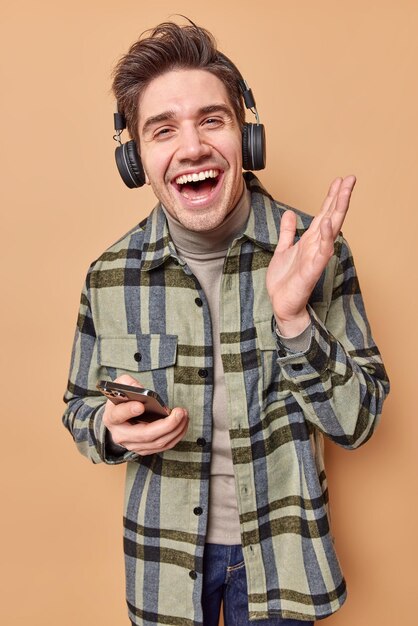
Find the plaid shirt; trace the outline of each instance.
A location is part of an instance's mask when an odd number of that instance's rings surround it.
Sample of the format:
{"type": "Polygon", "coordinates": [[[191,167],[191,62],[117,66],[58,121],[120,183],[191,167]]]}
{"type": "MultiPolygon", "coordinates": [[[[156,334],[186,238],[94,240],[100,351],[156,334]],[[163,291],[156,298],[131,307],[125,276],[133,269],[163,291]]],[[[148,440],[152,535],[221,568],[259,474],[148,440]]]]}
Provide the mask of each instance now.
{"type": "MultiPolygon", "coordinates": [[[[228,401],[227,406],[243,548],[248,584],[250,620],[278,616],[303,620],[322,618],[336,611],[345,600],[346,588],[334,550],[327,508],[328,497],[322,450],[322,433],[344,447],[353,449],[369,439],[377,422],[389,383],[377,348],[371,336],[351,254],[341,235],[336,240],[335,253],[309,299],[313,333],[306,353],[290,353],[280,344],[272,326],[272,309],[265,285],[265,273],[278,239],[281,215],[288,207],[275,202],[252,174],[245,174],[253,206],[245,232],[233,241],[225,258],[220,297],[220,342],[228,401]]],[[[127,463],[124,538],[127,579],[127,601],[132,625],[202,626],[201,593],[211,455],[213,368],[211,322],[205,293],[171,242],[162,208],[158,205],[151,215],[109,249],[90,268],[82,298],[65,401],[69,404],[63,419],[81,452],[94,462],[127,463]],[[156,389],[169,406],[185,406],[191,418],[187,436],[172,450],[144,457],[131,452],[116,454],[106,446],[106,429],[102,420],[105,399],[95,388],[98,379],[113,379],[124,373],[132,374],[144,386],[156,389]]],[[[313,218],[297,211],[298,238],[313,218]]]]}

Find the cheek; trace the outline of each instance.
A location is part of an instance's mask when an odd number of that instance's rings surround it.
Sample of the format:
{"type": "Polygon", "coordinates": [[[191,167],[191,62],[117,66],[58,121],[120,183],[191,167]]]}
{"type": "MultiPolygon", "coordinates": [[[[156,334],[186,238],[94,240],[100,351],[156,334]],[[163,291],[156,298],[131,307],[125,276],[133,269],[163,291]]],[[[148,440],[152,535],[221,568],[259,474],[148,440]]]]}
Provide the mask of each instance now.
{"type": "Polygon", "coordinates": [[[233,144],[234,145],[229,144],[228,159],[230,163],[236,163],[240,165],[242,162],[242,139],[241,135],[237,136],[233,144]]]}
{"type": "Polygon", "coordinates": [[[143,162],[144,168],[149,178],[157,184],[165,182],[170,163],[170,159],[168,155],[160,151],[155,150],[144,155],[144,160],[143,162]]]}

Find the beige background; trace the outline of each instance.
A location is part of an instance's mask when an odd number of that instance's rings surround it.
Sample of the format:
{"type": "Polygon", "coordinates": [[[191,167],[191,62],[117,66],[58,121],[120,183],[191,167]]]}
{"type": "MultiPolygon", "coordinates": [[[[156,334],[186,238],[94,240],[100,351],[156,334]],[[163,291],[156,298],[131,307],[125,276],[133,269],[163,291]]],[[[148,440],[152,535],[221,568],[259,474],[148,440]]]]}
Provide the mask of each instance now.
{"type": "Polygon", "coordinates": [[[168,18],[174,12],[184,13],[214,32],[223,51],[235,61],[253,89],[268,136],[268,166],[260,178],[277,198],[309,212],[317,212],[330,180],[337,175],[354,172],[359,177],[345,231],[354,252],[374,334],[387,363],[393,386],[381,426],[368,445],[352,454],[329,445],[327,452],[334,527],[339,555],[350,587],[346,606],[326,623],[335,626],[410,626],[415,623],[417,479],[416,340],[416,219],[418,3],[412,0],[294,1],[192,1],[74,0],[2,2],[1,20],[2,110],[2,322],[1,330],[2,390],[1,551],[0,620],[5,626],[127,625],[124,597],[121,521],[124,469],[91,465],[79,455],[59,420],[80,291],[89,262],[149,211],[154,201],[148,190],[129,191],[118,178],[113,160],[112,121],[113,103],[109,93],[111,67],[142,30],[168,18]]]}

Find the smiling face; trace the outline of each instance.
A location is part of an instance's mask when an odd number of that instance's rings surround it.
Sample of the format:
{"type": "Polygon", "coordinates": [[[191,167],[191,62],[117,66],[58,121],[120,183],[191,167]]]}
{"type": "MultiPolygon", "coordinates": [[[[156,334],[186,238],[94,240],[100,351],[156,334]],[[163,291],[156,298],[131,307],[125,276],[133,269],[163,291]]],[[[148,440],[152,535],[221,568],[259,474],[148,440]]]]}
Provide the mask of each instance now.
{"type": "Polygon", "coordinates": [[[243,191],[242,166],[242,145],[241,130],[224,85],[216,76],[204,70],[182,69],[168,72],[154,79],[145,89],[140,97],[138,130],[141,158],[147,178],[155,194],[170,214],[175,217],[188,229],[194,231],[210,230],[220,225],[237,203],[243,191]]]}

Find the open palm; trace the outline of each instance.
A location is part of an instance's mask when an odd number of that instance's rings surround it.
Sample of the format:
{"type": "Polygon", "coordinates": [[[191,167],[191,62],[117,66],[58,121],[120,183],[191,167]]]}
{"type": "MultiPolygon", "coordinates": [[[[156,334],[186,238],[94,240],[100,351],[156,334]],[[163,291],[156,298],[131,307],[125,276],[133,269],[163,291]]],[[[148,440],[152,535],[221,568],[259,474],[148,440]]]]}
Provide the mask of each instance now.
{"type": "Polygon", "coordinates": [[[313,289],[334,252],[334,242],[344,221],[349,205],[351,194],[356,180],[353,175],[343,178],[337,178],[332,182],[319,214],[313,219],[309,227],[299,240],[294,244],[296,228],[296,214],[290,210],[285,212],[282,218],[279,239],[276,249],[268,268],[266,278],[266,285],[272,304],[275,317],[282,334],[289,336],[299,334],[309,324],[309,317],[306,306],[313,289]]]}

